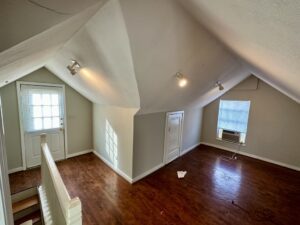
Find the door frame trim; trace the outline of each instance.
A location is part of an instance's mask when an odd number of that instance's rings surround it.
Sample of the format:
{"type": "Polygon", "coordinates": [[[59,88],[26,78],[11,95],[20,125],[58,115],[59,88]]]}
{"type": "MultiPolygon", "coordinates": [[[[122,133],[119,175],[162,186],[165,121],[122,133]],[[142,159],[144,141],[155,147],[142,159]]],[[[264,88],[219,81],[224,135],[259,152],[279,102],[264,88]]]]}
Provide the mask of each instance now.
{"type": "Polygon", "coordinates": [[[182,140],[183,132],[184,116],[184,111],[175,111],[173,112],[167,112],[166,114],[165,129],[164,146],[163,165],[164,164],[165,165],[167,164],[166,160],[167,144],[166,145],[167,141],[168,124],[168,119],[169,115],[176,114],[182,114],[181,128],[180,129],[181,134],[179,142],[180,142],[179,152],[179,156],[177,157],[180,157],[182,150],[182,140]]]}
{"type": "Polygon", "coordinates": [[[16,82],[17,90],[17,94],[18,108],[19,116],[20,132],[21,140],[22,160],[22,164],[23,170],[27,170],[26,158],[25,145],[24,130],[21,111],[22,105],[21,107],[20,97],[21,85],[31,85],[35,86],[54,87],[58,87],[62,88],[63,92],[63,97],[64,117],[64,159],[66,159],[68,154],[68,148],[67,129],[67,113],[66,104],[65,85],[63,84],[45,83],[37,82],[18,81],[16,82]]]}

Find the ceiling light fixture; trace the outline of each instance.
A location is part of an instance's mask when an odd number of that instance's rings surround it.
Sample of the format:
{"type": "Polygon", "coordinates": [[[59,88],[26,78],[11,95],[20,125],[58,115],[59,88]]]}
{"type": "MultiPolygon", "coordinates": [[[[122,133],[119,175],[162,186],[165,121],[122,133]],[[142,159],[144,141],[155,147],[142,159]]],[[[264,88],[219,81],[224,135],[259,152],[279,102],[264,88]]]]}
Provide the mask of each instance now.
{"type": "Polygon", "coordinates": [[[215,85],[215,86],[219,88],[219,92],[220,91],[224,90],[224,88],[220,81],[217,81],[215,85]]]}
{"type": "Polygon", "coordinates": [[[177,71],[176,75],[175,75],[178,81],[179,88],[180,86],[181,88],[186,86],[188,82],[188,81],[182,73],[178,72],[177,71]]]}
{"type": "Polygon", "coordinates": [[[74,75],[77,73],[80,67],[80,65],[76,60],[71,60],[72,64],[73,65],[68,65],[67,67],[71,74],[74,75]]]}

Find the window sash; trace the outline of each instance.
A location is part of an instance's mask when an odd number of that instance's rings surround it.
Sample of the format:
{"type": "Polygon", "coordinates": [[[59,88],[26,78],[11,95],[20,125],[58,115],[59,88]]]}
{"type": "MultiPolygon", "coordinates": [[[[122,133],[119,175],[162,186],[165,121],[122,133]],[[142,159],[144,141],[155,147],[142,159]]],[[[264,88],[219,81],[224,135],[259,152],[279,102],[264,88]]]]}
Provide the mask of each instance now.
{"type": "Polygon", "coordinates": [[[237,132],[246,133],[247,131],[248,122],[250,106],[250,101],[238,101],[220,100],[219,110],[218,121],[218,130],[221,129],[233,131],[237,132]]]}

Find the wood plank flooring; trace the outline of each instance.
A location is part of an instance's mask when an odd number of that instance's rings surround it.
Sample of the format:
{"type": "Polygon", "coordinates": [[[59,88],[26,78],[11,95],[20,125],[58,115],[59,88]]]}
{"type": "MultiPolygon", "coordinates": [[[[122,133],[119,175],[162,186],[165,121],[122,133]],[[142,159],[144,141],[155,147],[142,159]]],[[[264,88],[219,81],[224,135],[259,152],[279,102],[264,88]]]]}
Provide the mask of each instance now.
{"type": "MultiPolygon", "coordinates": [[[[69,159],[58,163],[59,170],[72,197],[77,196],[82,200],[84,224],[89,225],[95,224],[114,225],[124,224],[141,225],[195,225],[199,224],[212,225],[224,224],[241,225],[274,225],[300,225],[300,173],[295,171],[239,155],[237,161],[228,161],[223,156],[231,153],[202,145],[195,150],[178,159],[146,178],[132,185],[116,174],[99,159],[93,153],[69,159]],[[186,170],[188,175],[183,179],[177,179],[176,170],[186,170]]],[[[38,184],[40,180],[39,169],[23,172],[10,175],[11,191],[15,192],[38,184]]]]}

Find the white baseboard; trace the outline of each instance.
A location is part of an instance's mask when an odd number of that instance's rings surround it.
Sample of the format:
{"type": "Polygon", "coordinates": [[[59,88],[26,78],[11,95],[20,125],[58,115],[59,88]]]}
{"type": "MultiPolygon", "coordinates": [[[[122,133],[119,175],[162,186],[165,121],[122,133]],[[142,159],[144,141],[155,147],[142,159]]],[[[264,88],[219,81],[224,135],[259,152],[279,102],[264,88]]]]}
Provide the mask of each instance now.
{"type": "MultiPolygon", "coordinates": [[[[164,163],[162,163],[158,165],[139,175],[134,178],[133,179],[133,183],[138,181],[139,180],[140,180],[145,177],[158,170],[164,166],[164,163]]],[[[180,152],[180,156],[184,155],[185,154],[199,146],[202,143],[200,142],[180,152]]]]}
{"type": "Polygon", "coordinates": [[[17,168],[16,168],[8,170],[8,174],[10,174],[22,171],[25,169],[23,167],[19,167],[17,168]]]}
{"type": "Polygon", "coordinates": [[[86,150],[79,152],[69,154],[68,153],[66,157],[67,159],[70,158],[78,156],[85,154],[86,154],[90,153],[94,151],[94,149],[90,149],[86,150]]]}
{"type": "Polygon", "coordinates": [[[133,179],[133,183],[138,181],[139,180],[140,180],[145,177],[158,170],[164,166],[164,164],[162,163],[145,172],[139,175],[134,178],[133,179]]]}
{"type": "Polygon", "coordinates": [[[126,174],[118,168],[117,168],[110,162],[102,156],[96,151],[94,149],[93,153],[100,159],[108,166],[113,170],[127,181],[130,183],[133,183],[133,179],[131,178],[126,174]]]}
{"type": "MultiPolygon", "coordinates": [[[[291,169],[298,171],[300,171],[300,167],[295,166],[284,163],[277,161],[273,160],[263,157],[248,153],[244,152],[239,152],[238,154],[246,156],[260,160],[274,164],[291,169]]],[[[201,142],[201,144],[217,148],[228,151],[232,152],[236,152],[237,150],[230,148],[219,145],[209,143],[205,142],[201,142]]]]}
{"type": "Polygon", "coordinates": [[[185,154],[199,146],[201,143],[201,142],[198,143],[180,152],[180,156],[184,155],[185,154]]]}

